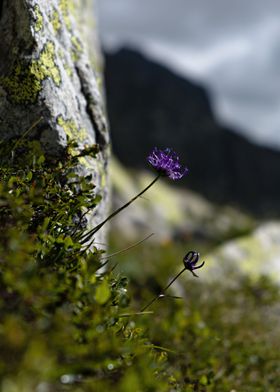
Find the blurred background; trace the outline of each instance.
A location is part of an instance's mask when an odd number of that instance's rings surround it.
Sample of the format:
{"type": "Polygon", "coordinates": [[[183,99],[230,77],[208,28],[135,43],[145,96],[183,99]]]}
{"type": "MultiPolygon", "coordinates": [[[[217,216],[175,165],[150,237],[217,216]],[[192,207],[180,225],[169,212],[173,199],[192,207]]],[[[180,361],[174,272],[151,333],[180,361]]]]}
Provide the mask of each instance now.
{"type": "Polygon", "coordinates": [[[280,51],[280,1],[242,0],[231,1],[217,0],[206,1],[199,0],[98,0],[99,26],[105,61],[105,83],[114,157],[112,168],[115,208],[127,200],[153,177],[145,158],[153,147],[170,147],[177,151],[183,163],[189,167],[189,175],[176,183],[160,182],[141,200],[118,217],[113,223],[113,234],[118,229],[128,239],[138,238],[155,231],[154,242],[180,244],[184,247],[197,245],[207,253],[210,267],[206,277],[212,276],[210,270],[216,274],[217,260],[223,260],[218,269],[230,266],[254,273],[271,275],[279,280],[280,252],[280,175],[280,80],[279,73],[280,51]]]}
{"type": "Polygon", "coordinates": [[[280,147],[279,112],[280,99],[279,94],[280,80],[278,71],[280,51],[280,3],[276,0],[269,0],[265,3],[259,0],[234,1],[213,0],[209,2],[202,0],[163,0],[145,0],[140,2],[136,0],[98,0],[101,38],[106,51],[115,52],[124,47],[143,53],[150,59],[168,67],[174,72],[187,79],[195,80],[205,87],[211,96],[211,102],[215,115],[221,122],[232,126],[240,133],[262,144],[280,147]]]}
{"type": "Polygon", "coordinates": [[[156,175],[145,159],[153,147],[171,147],[179,154],[183,164],[189,167],[189,174],[179,181],[161,179],[141,198],[111,221],[110,252],[119,252],[154,232],[152,237],[135,247],[114,255],[108,266],[121,276],[127,276],[131,309],[139,309],[157,295],[183,267],[182,260],[187,251],[197,250],[206,264],[197,271],[199,280],[187,271],[170,287],[163,297],[148,309],[155,313],[129,321],[140,331],[147,331],[150,339],[158,348],[166,347],[166,373],[175,368],[175,378],[169,378],[169,387],[147,385],[146,362],[136,368],[128,380],[128,390],[185,391],[243,391],[250,392],[279,390],[280,380],[279,352],[280,326],[280,183],[279,179],[280,157],[280,81],[279,74],[280,50],[280,0],[171,0],[98,0],[99,24],[105,60],[105,84],[113,147],[112,173],[113,197],[113,210],[129,200],[149,183],[156,175]]]}

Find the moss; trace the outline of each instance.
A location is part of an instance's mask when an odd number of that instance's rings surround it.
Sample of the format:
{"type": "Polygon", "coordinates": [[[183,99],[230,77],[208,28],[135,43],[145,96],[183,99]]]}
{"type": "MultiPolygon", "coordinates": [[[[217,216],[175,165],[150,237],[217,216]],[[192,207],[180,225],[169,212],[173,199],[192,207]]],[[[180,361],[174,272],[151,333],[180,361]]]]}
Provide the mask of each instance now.
{"type": "Polygon", "coordinates": [[[61,82],[61,77],[59,69],[55,62],[55,48],[54,43],[48,42],[44,47],[41,52],[38,59],[32,60],[30,64],[26,65],[24,61],[18,60],[11,72],[10,76],[0,78],[0,84],[6,91],[10,100],[15,103],[22,104],[35,103],[38,95],[42,87],[42,81],[48,77],[52,79],[56,86],[59,86],[61,82]]]}
{"type": "Polygon", "coordinates": [[[58,116],[57,121],[58,125],[62,127],[65,133],[69,138],[71,140],[79,141],[81,142],[85,141],[87,134],[85,129],[83,128],[79,129],[77,125],[73,119],[69,119],[65,120],[62,116],[58,116]]]}
{"type": "MultiPolygon", "coordinates": [[[[25,142],[27,147],[27,149],[26,147],[27,153],[24,154],[24,158],[25,162],[34,162],[34,157],[38,157],[38,158],[44,155],[44,151],[43,151],[41,143],[37,140],[33,140],[25,142]]],[[[24,145],[24,139],[22,144],[24,145]]]]}
{"type": "Polygon", "coordinates": [[[35,5],[34,9],[35,19],[36,19],[35,24],[35,28],[34,26],[35,32],[39,32],[43,27],[43,16],[38,5],[35,5]]]}

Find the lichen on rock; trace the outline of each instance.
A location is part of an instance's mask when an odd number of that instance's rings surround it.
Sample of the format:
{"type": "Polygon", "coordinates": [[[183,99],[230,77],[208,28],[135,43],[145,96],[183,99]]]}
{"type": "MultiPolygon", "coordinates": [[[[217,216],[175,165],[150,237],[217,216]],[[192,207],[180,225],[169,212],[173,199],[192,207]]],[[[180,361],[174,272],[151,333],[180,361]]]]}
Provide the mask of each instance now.
{"type": "Polygon", "coordinates": [[[73,141],[74,140],[78,142],[84,142],[87,136],[86,131],[84,128],[80,129],[78,127],[74,120],[72,119],[65,120],[62,116],[59,116],[57,120],[58,125],[60,125],[63,129],[66,135],[68,136],[69,140],[73,141]]]}
{"type": "Polygon", "coordinates": [[[54,82],[56,86],[59,86],[61,82],[61,77],[59,69],[55,62],[55,47],[53,42],[47,42],[44,46],[40,54],[38,59],[32,60],[29,64],[25,64],[25,60],[17,60],[13,69],[10,75],[5,77],[0,77],[0,85],[6,90],[8,99],[17,104],[27,104],[36,102],[38,94],[42,90],[41,82],[48,77],[54,82]]]}
{"type": "Polygon", "coordinates": [[[35,32],[39,32],[43,27],[43,16],[40,10],[38,3],[34,8],[35,22],[35,28],[34,26],[35,32]]]}
{"type": "MultiPolygon", "coordinates": [[[[91,31],[80,25],[80,20],[84,19],[81,15],[86,14],[86,19],[93,11],[93,5],[91,1],[86,2],[58,0],[53,0],[49,2],[42,2],[38,0],[19,0],[14,2],[7,2],[0,20],[0,54],[1,58],[0,71],[0,139],[7,140],[21,135],[41,118],[40,122],[32,129],[28,136],[40,142],[46,154],[52,156],[59,155],[66,146],[67,140],[75,141],[81,149],[86,145],[100,144],[100,153],[95,157],[89,160],[80,160],[79,165],[94,178],[96,186],[96,192],[102,193],[103,207],[100,208],[100,221],[105,213],[104,207],[107,201],[106,194],[107,163],[108,157],[108,134],[103,99],[99,89],[99,83],[90,63],[89,56],[89,44],[92,45],[91,31]]],[[[99,219],[99,212],[96,210],[96,219],[99,219]]]]}

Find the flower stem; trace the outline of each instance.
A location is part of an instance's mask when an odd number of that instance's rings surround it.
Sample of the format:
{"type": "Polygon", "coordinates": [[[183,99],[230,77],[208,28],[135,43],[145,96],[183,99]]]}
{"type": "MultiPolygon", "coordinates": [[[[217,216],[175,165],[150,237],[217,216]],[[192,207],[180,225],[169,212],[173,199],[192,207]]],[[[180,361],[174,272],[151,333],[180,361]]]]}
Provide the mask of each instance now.
{"type": "Polygon", "coordinates": [[[129,201],[112,213],[103,221],[97,225],[97,226],[92,229],[82,237],[82,243],[84,243],[88,241],[91,237],[93,235],[98,231],[110,220],[119,213],[126,208],[137,199],[142,195],[150,188],[154,185],[154,184],[161,176],[161,174],[158,174],[152,182],[147,186],[138,194],[135,196],[129,201]]]}
{"type": "Polygon", "coordinates": [[[170,282],[161,292],[161,293],[156,296],[147,304],[141,309],[141,312],[145,311],[148,307],[149,307],[157,300],[163,296],[164,296],[165,291],[173,284],[186,269],[185,266],[170,282]]]}

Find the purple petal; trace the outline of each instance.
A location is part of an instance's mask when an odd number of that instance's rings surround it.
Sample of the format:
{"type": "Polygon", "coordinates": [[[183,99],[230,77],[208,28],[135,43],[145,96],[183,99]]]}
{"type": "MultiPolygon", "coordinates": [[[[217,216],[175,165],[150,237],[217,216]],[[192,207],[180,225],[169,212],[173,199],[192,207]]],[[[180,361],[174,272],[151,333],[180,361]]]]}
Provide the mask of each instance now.
{"type": "Polygon", "coordinates": [[[175,180],[180,179],[188,172],[188,169],[183,167],[179,162],[179,156],[170,148],[166,148],[165,150],[161,150],[155,147],[147,159],[148,161],[157,171],[163,175],[165,175],[171,179],[175,180]]]}

